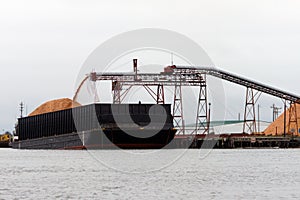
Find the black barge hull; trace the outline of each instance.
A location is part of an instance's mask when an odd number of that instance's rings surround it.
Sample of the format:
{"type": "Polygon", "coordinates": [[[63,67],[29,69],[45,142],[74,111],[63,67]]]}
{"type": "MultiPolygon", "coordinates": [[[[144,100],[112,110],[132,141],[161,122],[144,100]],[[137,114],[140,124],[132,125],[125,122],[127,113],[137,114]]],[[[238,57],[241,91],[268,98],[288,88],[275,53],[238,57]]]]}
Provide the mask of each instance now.
{"type": "Polygon", "coordinates": [[[171,115],[171,109],[169,104],[162,105],[160,109],[152,109],[151,114],[155,117],[163,114],[161,109],[162,108],[165,115],[167,114],[165,122],[158,122],[150,127],[146,126],[151,122],[149,115],[149,111],[153,104],[90,104],[92,105],[82,106],[77,108],[54,112],[28,117],[18,119],[18,123],[17,132],[20,140],[12,143],[12,147],[16,149],[113,149],[117,148],[128,149],[152,149],[163,148],[173,140],[176,130],[173,125],[173,119],[171,115]],[[114,115],[118,115],[122,120],[120,125],[116,123],[111,109],[114,109],[114,115]],[[121,125],[123,129],[118,126],[121,125]]]}
{"type": "Polygon", "coordinates": [[[120,130],[115,132],[105,133],[97,131],[80,133],[73,133],[54,136],[33,139],[18,141],[12,143],[12,148],[19,149],[119,149],[117,148],[126,149],[160,149],[164,147],[172,141],[177,130],[159,131],[155,136],[148,138],[136,138],[129,136],[125,133],[120,130]]]}

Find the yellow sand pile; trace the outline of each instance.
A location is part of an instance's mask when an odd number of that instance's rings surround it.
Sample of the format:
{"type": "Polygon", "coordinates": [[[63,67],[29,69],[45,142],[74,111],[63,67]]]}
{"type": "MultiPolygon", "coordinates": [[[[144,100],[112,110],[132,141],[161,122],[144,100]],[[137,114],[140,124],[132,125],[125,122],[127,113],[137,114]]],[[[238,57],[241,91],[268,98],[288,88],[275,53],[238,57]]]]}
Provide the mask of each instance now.
{"type": "MultiPolygon", "coordinates": [[[[284,111],[278,118],[265,129],[263,133],[267,135],[276,135],[277,132],[277,135],[283,135],[284,131],[284,111]]],[[[290,107],[286,112],[286,132],[287,134],[291,134],[290,130],[289,129],[289,113],[291,109],[290,107]]],[[[296,106],[297,120],[298,126],[298,130],[300,127],[300,104],[297,104],[296,106]]],[[[291,123],[290,129],[295,129],[295,136],[298,132],[298,131],[296,127],[296,123],[291,123]]],[[[293,122],[295,118],[293,116],[293,122]]],[[[295,107],[293,106],[292,106],[293,108],[295,107]]]]}
{"type": "Polygon", "coordinates": [[[45,113],[58,111],[80,106],[80,104],[76,102],[73,102],[71,99],[67,98],[61,98],[63,99],[58,99],[49,101],[41,105],[37,108],[31,113],[28,115],[31,116],[42,114],[45,113]]]}

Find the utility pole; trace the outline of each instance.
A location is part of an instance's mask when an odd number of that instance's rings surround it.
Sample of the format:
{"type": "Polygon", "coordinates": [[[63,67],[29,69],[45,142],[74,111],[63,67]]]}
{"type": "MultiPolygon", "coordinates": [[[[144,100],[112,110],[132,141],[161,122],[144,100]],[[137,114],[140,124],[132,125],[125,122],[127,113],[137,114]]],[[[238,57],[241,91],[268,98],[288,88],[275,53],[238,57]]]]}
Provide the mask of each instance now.
{"type": "Polygon", "coordinates": [[[279,112],[281,109],[281,107],[274,106],[276,105],[274,104],[270,107],[272,108],[273,116],[273,123],[278,117],[279,112]]]}
{"type": "Polygon", "coordinates": [[[24,107],[24,103],[22,101],[20,104],[20,114],[21,114],[20,116],[22,119],[23,115],[24,107]]]}

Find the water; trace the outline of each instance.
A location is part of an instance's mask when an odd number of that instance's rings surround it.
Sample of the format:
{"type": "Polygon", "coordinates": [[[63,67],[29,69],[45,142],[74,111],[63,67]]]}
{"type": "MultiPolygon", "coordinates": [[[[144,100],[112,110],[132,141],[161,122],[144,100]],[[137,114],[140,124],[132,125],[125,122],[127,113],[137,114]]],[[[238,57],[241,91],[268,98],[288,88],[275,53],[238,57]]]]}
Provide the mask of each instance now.
{"type": "MultiPolygon", "coordinates": [[[[117,150],[93,152],[105,161],[112,160],[122,160],[115,170],[107,167],[95,160],[88,151],[66,151],[40,150],[36,151],[26,150],[0,149],[0,175],[1,179],[0,186],[0,199],[284,199],[300,199],[300,149],[255,149],[213,150],[204,158],[200,158],[198,150],[187,150],[181,158],[167,167],[151,172],[149,166],[144,166],[143,162],[135,163],[130,156],[120,158],[117,150]],[[147,169],[144,173],[142,169],[147,169]],[[133,173],[137,171],[143,173],[133,173]]],[[[160,164],[167,158],[158,156],[153,161],[153,167],[161,168],[160,164]]],[[[165,155],[173,155],[183,150],[164,150],[165,155]]],[[[142,154],[149,151],[130,151],[133,155],[137,153],[142,154]]],[[[118,165],[117,161],[113,164],[118,165]]]]}

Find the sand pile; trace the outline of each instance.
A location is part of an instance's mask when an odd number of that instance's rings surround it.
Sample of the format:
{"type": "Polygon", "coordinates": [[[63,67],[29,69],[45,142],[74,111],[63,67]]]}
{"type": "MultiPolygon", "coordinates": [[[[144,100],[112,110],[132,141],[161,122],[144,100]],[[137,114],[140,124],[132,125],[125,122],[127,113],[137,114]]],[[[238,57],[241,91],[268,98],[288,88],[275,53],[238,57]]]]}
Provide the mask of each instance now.
{"type": "MultiPolygon", "coordinates": [[[[263,133],[267,135],[276,135],[277,132],[277,135],[283,135],[284,131],[284,111],[278,118],[265,129],[263,133]]],[[[289,113],[291,109],[292,108],[288,108],[286,112],[286,132],[287,134],[291,134],[290,130],[289,129],[289,113]]],[[[298,128],[300,128],[300,104],[297,104],[296,107],[297,111],[297,116],[298,128]]],[[[296,123],[292,123],[290,127],[296,129],[295,124],[296,123]]],[[[299,132],[297,131],[299,130],[295,130],[295,133],[299,132]]]]}
{"type": "Polygon", "coordinates": [[[58,99],[49,101],[41,105],[37,108],[31,113],[30,112],[29,116],[32,116],[41,114],[51,112],[68,109],[71,108],[80,106],[80,104],[76,102],[74,102],[74,106],[72,100],[68,98],[61,98],[63,99],[58,99]]]}

